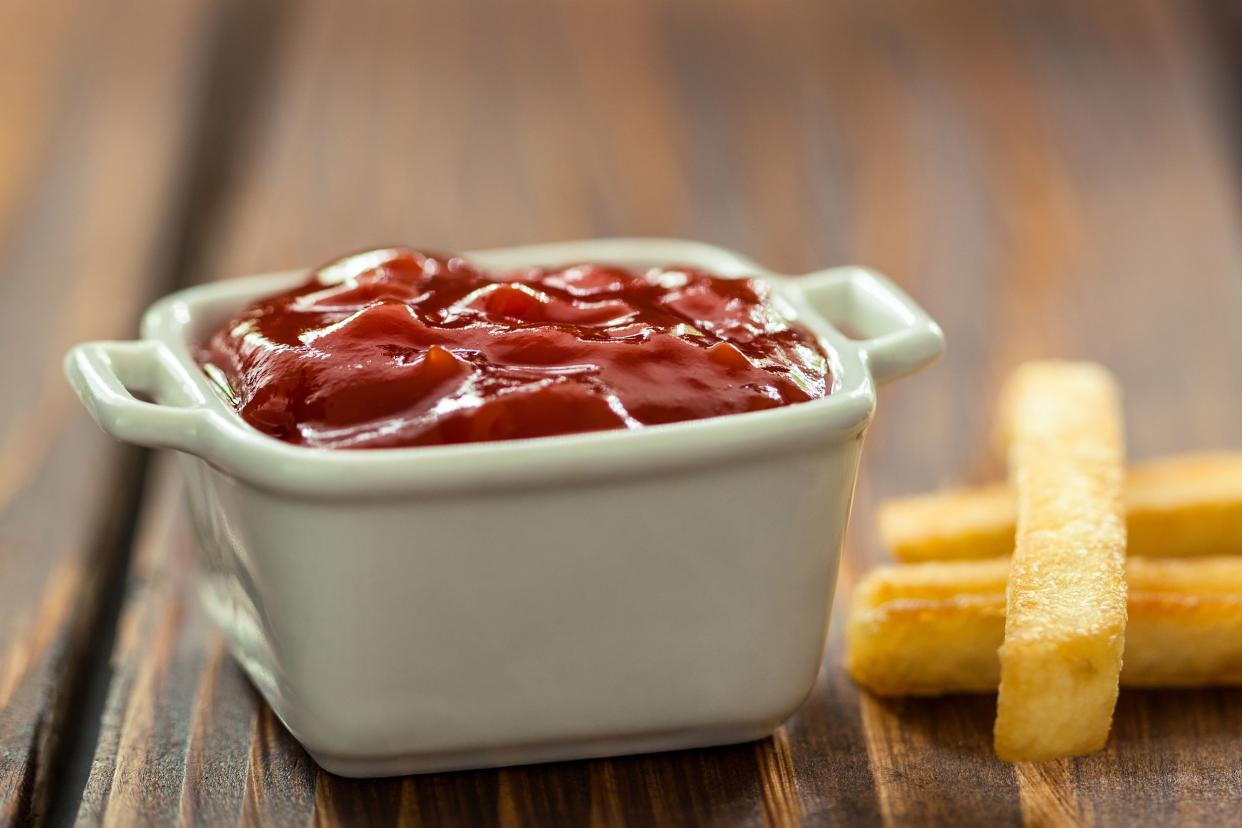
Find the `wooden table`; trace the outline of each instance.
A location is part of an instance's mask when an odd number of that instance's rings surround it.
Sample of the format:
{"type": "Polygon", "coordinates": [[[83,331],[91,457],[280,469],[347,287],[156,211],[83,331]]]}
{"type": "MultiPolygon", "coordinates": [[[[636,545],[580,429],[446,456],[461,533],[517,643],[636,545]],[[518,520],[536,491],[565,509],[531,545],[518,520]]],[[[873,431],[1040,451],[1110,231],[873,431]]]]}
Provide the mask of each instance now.
{"type": "Polygon", "coordinates": [[[0,820],[163,825],[167,823],[645,824],[820,823],[865,824],[1237,824],[1242,817],[1242,692],[1123,692],[1108,749],[1080,760],[1014,768],[991,754],[992,698],[881,702],[859,693],[840,668],[842,619],[858,575],[885,555],[874,540],[874,504],[883,496],[999,474],[986,439],[997,381],[1021,358],[1051,355],[1100,359],[1124,381],[1132,455],[1242,445],[1242,242],[1239,192],[1242,12],[1222,2],[977,2],[973,1],[405,3],[20,0],[0,5],[0,378],[0,820]],[[59,358],[75,340],[132,336],[140,308],[176,285],[313,263],[350,249],[391,241],[455,250],[577,237],[647,234],[698,238],[736,248],[789,273],[849,261],[890,272],[944,324],[951,348],[942,364],[883,393],[859,488],[826,662],[809,703],[770,740],[714,750],[365,782],[320,773],[256,695],[199,611],[178,481],[165,460],[115,445],[88,422],[60,379],[59,358]]]}

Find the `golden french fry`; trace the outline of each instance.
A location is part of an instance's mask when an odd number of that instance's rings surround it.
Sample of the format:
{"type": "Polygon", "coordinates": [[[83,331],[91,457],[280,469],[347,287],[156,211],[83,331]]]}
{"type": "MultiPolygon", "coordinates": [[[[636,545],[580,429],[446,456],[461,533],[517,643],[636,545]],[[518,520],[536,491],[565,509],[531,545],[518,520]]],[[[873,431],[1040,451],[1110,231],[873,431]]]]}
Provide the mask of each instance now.
{"type": "MultiPolygon", "coordinates": [[[[1166,557],[1242,554],[1242,451],[1177,455],[1132,466],[1127,474],[1125,495],[1128,555],[1166,557]]],[[[1017,509],[1013,490],[1004,483],[897,498],[881,504],[878,520],[880,536],[898,560],[911,561],[991,558],[1012,553],[1017,509]]]]}
{"type": "Polygon", "coordinates": [[[936,492],[891,499],[880,504],[877,521],[880,538],[898,560],[913,562],[964,559],[987,559],[1011,554],[1013,550],[1017,509],[1013,490],[1005,483],[975,487],[944,489],[936,492]]]}
{"type": "Polygon", "coordinates": [[[846,668],[858,683],[875,694],[885,696],[928,695],[996,691],[1000,669],[997,652],[1004,638],[1005,590],[1011,560],[1007,557],[984,561],[934,562],[882,567],[872,570],[856,587],[847,630],[846,668]]]}
{"type": "MultiPolygon", "coordinates": [[[[1004,593],[1009,566],[1008,557],[984,561],[940,562],[881,567],[868,574],[858,586],[849,621],[846,667],[858,683],[873,693],[886,696],[929,695],[995,691],[1001,674],[997,650],[1004,636],[1004,593]]],[[[1129,558],[1126,566],[1129,597],[1129,617],[1120,683],[1127,687],[1170,687],[1242,685],[1242,556],[1187,559],[1129,558]]]]}
{"type": "Polygon", "coordinates": [[[1092,363],[1030,362],[1015,370],[1002,398],[1000,423],[1008,441],[1010,474],[1018,504],[1015,545],[1007,584],[1004,640],[1000,647],[1000,679],[994,736],[997,755],[1005,761],[1041,761],[1093,752],[1105,746],[1116,700],[1126,625],[1125,530],[1122,494],[1124,475],[1123,429],[1119,393],[1110,372],[1092,363]]]}

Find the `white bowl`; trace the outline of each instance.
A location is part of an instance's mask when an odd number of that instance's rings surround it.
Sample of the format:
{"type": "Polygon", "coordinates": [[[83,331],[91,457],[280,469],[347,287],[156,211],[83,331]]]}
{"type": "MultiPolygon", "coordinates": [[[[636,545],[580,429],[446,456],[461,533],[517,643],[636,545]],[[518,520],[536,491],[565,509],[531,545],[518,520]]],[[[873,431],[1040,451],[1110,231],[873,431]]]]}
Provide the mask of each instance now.
{"type": "Polygon", "coordinates": [[[66,372],[76,392],[103,428],[125,441],[181,451],[202,565],[202,599],[240,662],[289,730],[325,769],[345,776],[379,776],[674,749],[751,740],[767,735],[800,706],[817,677],[864,432],[874,411],[875,386],[932,362],[943,349],[940,329],[902,291],[872,271],[847,266],[788,280],[736,254],[698,243],[654,240],[602,240],[477,252],[468,258],[496,269],[590,261],[632,266],[680,264],[767,281],[788,312],[819,335],[831,356],[836,389],[825,399],[771,410],[648,428],[493,443],[360,451],[314,449],[286,444],[249,428],[217,393],[194,361],[193,346],[252,300],[304,280],[305,271],[226,281],[179,292],[156,303],[145,316],[142,341],[79,344],[66,358],[66,372]]]}

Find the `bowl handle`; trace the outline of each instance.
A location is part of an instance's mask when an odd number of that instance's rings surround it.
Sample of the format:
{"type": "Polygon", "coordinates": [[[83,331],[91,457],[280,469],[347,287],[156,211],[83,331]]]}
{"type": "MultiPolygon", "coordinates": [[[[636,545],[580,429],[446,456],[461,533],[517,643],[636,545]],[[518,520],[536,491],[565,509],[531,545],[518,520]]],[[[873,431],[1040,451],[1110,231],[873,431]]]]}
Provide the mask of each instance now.
{"type": "Polygon", "coordinates": [[[122,440],[151,448],[170,448],[201,455],[211,426],[211,413],[205,406],[201,394],[167,347],[156,341],[99,341],[80,344],[68,352],[63,367],[71,386],[97,423],[110,434],[122,440]],[[149,402],[135,398],[134,392],[154,397],[162,402],[149,402]],[[182,405],[163,404],[164,400],[176,400],[182,405]]]}
{"type": "Polygon", "coordinates": [[[910,297],[887,278],[870,269],[858,267],[844,267],[823,271],[793,281],[811,307],[846,336],[856,341],[876,382],[885,383],[915,372],[937,359],[944,350],[944,336],[939,326],[910,297]]]}

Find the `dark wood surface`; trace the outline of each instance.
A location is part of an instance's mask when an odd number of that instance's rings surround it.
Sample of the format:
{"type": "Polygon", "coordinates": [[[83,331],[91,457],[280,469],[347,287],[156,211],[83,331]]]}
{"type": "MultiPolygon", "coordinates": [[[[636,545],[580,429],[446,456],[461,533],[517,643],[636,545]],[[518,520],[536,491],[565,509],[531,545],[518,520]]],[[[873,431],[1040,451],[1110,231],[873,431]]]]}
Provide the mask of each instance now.
{"type": "Polygon", "coordinates": [[[61,378],[60,363],[66,349],[81,338],[131,337],[140,309],[167,286],[167,261],[175,247],[185,162],[192,143],[193,99],[206,17],[204,3],[187,2],[165,7],[124,1],[109,5],[53,0],[0,5],[0,374],[4,390],[0,397],[0,822],[23,822],[46,811],[61,760],[81,722],[82,687],[90,664],[103,664],[110,641],[98,635],[115,597],[138,492],[139,454],[116,445],[89,421],[61,378]]]}
{"type": "Polygon", "coordinates": [[[1039,766],[1005,766],[991,755],[992,699],[878,701],[861,694],[841,671],[841,634],[852,582],[884,554],[874,539],[874,504],[888,495],[999,474],[987,437],[996,385],[1018,360],[1045,355],[1097,358],[1114,368],[1125,386],[1131,455],[1242,445],[1241,14],[1224,2],[706,2],[402,3],[20,0],[0,7],[0,263],[7,300],[0,309],[0,719],[0,821],[135,824],[798,824],[1235,824],[1242,812],[1242,691],[1123,692],[1109,748],[1091,757],[1039,766]],[[78,412],[58,375],[61,354],[76,339],[132,336],[138,311],[154,294],[180,284],[311,264],[350,249],[393,241],[453,250],[602,235],[661,235],[719,242],[789,272],[858,261],[891,273],[944,324],[951,350],[939,366],[884,391],[866,452],[825,665],[810,701],[769,741],[712,750],[366,782],[320,773],[257,696],[200,612],[177,475],[170,463],[116,447],[78,412]]]}

